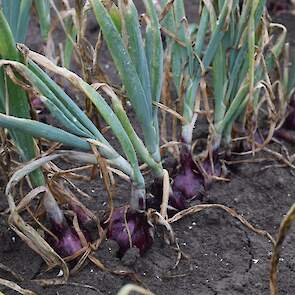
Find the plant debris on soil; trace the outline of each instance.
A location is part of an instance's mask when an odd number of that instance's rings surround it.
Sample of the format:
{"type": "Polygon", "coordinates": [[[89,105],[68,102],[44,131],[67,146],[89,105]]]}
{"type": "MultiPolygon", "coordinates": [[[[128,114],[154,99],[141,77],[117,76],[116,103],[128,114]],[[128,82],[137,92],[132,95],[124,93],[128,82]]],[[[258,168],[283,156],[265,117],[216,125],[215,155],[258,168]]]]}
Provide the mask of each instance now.
{"type": "MultiPolygon", "coordinates": [[[[179,262],[179,251],[172,246],[165,244],[161,230],[155,231],[155,241],[150,250],[141,257],[135,248],[129,249],[122,259],[117,258],[118,245],[113,241],[105,240],[93,255],[110,271],[102,271],[90,262],[80,271],[71,275],[69,281],[64,285],[41,288],[33,280],[46,277],[56,278],[62,275],[60,269],[47,270],[44,261],[26,245],[7,225],[6,214],[7,202],[4,193],[4,183],[0,180],[0,278],[10,280],[22,287],[42,295],[71,294],[81,294],[85,295],[104,294],[115,295],[122,286],[130,282],[141,285],[158,295],[167,294],[179,295],[184,294],[212,295],[269,294],[269,276],[272,245],[270,240],[251,231],[223,210],[211,208],[183,218],[172,225],[182,254],[179,262]],[[121,276],[111,273],[114,271],[127,271],[128,276],[121,276]]],[[[294,172],[291,168],[276,166],[276,162],[270,161],[240,164],[238,169],[230,165],[230,182],[214,182],[203,198],[203,203],[218,203],[234,209],[254,226],[267,231],[275,238],[281,221],[295,199],[294,172]]],[[[293,295],[295,288],[295,231],[293,230],[284,243],[279,265],[279,283],[280,295],[293,295]]],[[[107,196],[102,183],[97,178],[87,183],[79,182],[79,188],[92,196],[91,200],[84,199],[82,203],[100,216],[107,208],[107,196]]],[[[125,204],[129,199],[129,186],[120,180],[116,187],[115,204],[125,204]]],[[[294,36],[293,24],[295,16],[279,15],[278,19],[290,28],[289,37],[291,41],[294,36]]],[[[20,294],[7,288],[0,286],[0,291],[7,295],[20,294]]],[[[36,47],[38,43],[32,35],[28,42],[36,47]]],[[[198,203],[198,200],[193,200],[191,205],[198,203]]],[[[39,29],[33,27],[34,32],[39,29]]]]}
{"type": "MultiPolygon", "coordinates": [[[[109,269],[134,272],[139,283],[148,288],[156,294],[262,294],[269,294],[269,271],[272,246],[269,240],[252,232],[227,213],[219,209],[209,209],[184,218],[172,225],[183,255],[178,265],[174,267],[177,261],[177,251],[165,243],[159,231],[157,232],[154,245],[142,258],[136,249],[129,249],[121,261],[116,255],[118,248],[114,241],[105,241],[94,255],[109,269]]],[[[266,230],[275,237],[282,218],[294,201],[295,189],[293,182],[294,177],[289,168],[277,168],[261,169],[266,166],[262,164],[243,164],[239,170],[231,173],[231,183],[214,183],[205,197],[205,203],[218,203],[233,208],[257,228],[266,230]]],[[[12,280],[27,289],[34,290],[39,294],[115,294],[125,284],[131,281],[131,277],[123,277],[99,270],[95,265],[88,263],[84,269],[70,277],[68,284],[61,286],[54,286],[43,289],[30,281],[45,275],[45,266],[41,259],[33,252],[6,226],[6,222],[1,215],[0,232],[0,261],[2,265],[8,266],[24,280],[19,282],[12,274],[0,268],[0,277],[12,280]]],[[[294,248],[295,234],[291,233],[286,239],[279,265],[279,286],[282,294],[292,294],[295,287],[295,252],[294,248]]],[[[95,181],[80,187],[92,196],[93,200],[85,202],[89,209],[93,203],[97,208],[101,208],[106,197],[95,181]]],[[[122,202],[128,200],[128,189],[124,190],[124,183],[117,187],[120,197],[117,201],[122,202]]],[[[54,269],[47,274],[51,277],[56,277],[60,274],[58,269],[54,269]]],[[[6,201],[2,193],[0,207],[4,209],[6,201]]],[[[4,289],[5,295],[17,293],[4,289]]]]}

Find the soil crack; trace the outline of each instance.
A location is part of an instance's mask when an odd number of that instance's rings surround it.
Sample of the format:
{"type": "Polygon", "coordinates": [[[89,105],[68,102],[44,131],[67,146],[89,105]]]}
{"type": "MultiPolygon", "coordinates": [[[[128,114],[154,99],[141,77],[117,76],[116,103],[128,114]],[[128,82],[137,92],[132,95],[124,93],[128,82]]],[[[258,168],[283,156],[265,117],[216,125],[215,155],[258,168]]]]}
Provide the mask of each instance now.
{"type": "Polygon", "coordinates": [[[247,268],[246,268],[245,272],[246,274],[250,272],[253,265],[253,262],[255,258],[253,251],[252,243],[249,235],[246,229],[245,229],[238,224],[234,223],[234,225],[235,227],[243,232],[245,236],[245,241],[247,245],[248,251],[248,253],[250,257],[247,268]]]}

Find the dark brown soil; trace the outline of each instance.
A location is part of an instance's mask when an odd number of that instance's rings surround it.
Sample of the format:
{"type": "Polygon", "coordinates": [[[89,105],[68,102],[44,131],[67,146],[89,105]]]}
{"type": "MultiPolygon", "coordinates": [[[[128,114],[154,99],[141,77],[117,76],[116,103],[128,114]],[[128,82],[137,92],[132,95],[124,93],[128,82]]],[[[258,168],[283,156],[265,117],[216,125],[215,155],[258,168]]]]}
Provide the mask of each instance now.
{"type": "MultiPolygon", "coordinates": [[[[221,294],[269,294],[268,281],[271,250],[271,243],[264,237],[258,236],[243,226],[226,213],[218,209],[211,209],[185,218],[173,225],[178,241],[183,252],[189,257],[183,258],[175,270],[173,267],[177,259],[176,251],[164,243],[161,234],[157,235],[153,247],[141,258],[137,258],[132,251],[121,261],[110,254],[113,243],[105,242],[96,254],[106,266],[116,269],[128,269],[136,272],[144,285],[157,294],[221,294]]],[[[231,182],[227,184],[221,183],[214,183],[204,201],[208,203],[219,203],[234,208],[255,226],[268,231],[274,236],[277,232],[279,224],[283,216],[294,201],[295,189],[293,184],[294,178],[289,169],[279,168],[272,168],[261,171],[262,165],[250,164],[241,166],[239,171],[231,174],[231,182]]],[[[25,246],[5,224],[1,216],[1,239],[0,262],[10,267],[26,280],[19,284],[35,290],[40,294],[116,294],[119,288],[131,280],[119,277],[98,270],[94,265],[89,264],[80,272],[70,278],[69,285],[41,289],[28,281],[36,277],[44,267],[40,258],[25,246]],[[97,291],[79,285],[79,284],[93,286],[97,291]]],[[[281,258],[279,279],[281,294],[292,294],[295,287],[295,268],[294,251],[295,234],[293,233],[287,239],[284,244],[283,254],[281,258]]],[[[89,203],[88,207],[102,209],[104,200],[100,186],[94,182],[80,187],[93,196],[93,201],[89,203]],[[91,203],[96,207],[90,207],[91,203]]],[[[128,198],[128,187],[123,184],[118,187],[121,202],[123,197],[128,198]]],[[[12,276],[0,270],[0,277],[5,277],[15,281],[12,276]]],[[[56,276],[60,270],[55,270],[50,276],[56,276]]],[[[17,294],[11,291],[5,290],[5,294],[17,294]]]]}
{"type": "MultiPolygon", "coordinates": [[[[153,247],[142,258],[137,258],[135,251],[131,250],[123,260],[117,259],[113,254],[115,245],[109,241],[105,241],[95,255],[108,267],[112,269],[130,270],[136,273],[144,286],[158,295],[167,294],[181,295],[186,294],[210,295],[269,294],[269,272],[270,258],[272,249],[270,241],[250,231],[225,212],[218,209],[211,209],[185,218],[172,225],[182,251],[186,254],[187,258],[182,258],[178,266],[174,268],[177,258],[177,252],[170,246],[165,244],[161,232],[157,231],[153,247]]],[[[240,164],[238,169],[231,171],[229,183],[214,183],[204,198],[204,203],[219,203],[235,209],[251,223],[258,228],[266,230],[275,237],[281,220],[295,200],[294,176],[289,168],[278,168],[274,166],[268,169],[262,169],[274,161],[260,164],[240,164]]],[[[91,295],[98,294],[116,294],[120,288],[132,280],[98,270],[95,266],[90,263],[81,271],[70,277],[68,285],[42,288],[35,284],[30,280],[41,277],[44,270],[44,262],[21,241],[7,226],[7,215],[0,214],[0,263],[4,264],[23,277],[24,281],[18,281],[10,274],[0,269],[0,277],[11,280],[26,288],[36,291],[38,295],[75,294],[91,295]]],[[[294,231],[285,240],[279,267],[279,286],[281,295],[293,295],[295,288],[295,235],[294,231]]],[[[88,184],[82,183],[78,186],[94,198],[84,203],[93,211],[98,213],[106,209],[106,196],[101,181],[94,180],[88,184]]],[[[125,183],[119,182],[117,189],[117,198],[116,203],[122,203],[127,201],[129,197],[129,186],[125,183]]],[[[7,206],[6,199],[3,193],[4,183],[0,183],[0,213],[7,206]]],[[[292,24],[293,20],[290,16],[284,17],[280,15],[280,20],[292,24]]],[[[7,295],[19,293],[0,287],[0,291],[7,295]]],[[[51,277],[57,277],[59,269],[50,272],[51,277]]]]}

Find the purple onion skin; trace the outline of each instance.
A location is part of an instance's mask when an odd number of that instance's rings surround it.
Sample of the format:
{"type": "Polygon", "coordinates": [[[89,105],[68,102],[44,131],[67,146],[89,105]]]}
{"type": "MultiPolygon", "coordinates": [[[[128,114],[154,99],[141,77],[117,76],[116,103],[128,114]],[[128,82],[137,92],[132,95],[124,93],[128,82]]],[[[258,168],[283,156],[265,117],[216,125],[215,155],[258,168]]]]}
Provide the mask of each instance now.
{"type": "Polygon", "coordinates": [[[176,195],[177,197],[178,192],[182,193],[185,199],[190,199],[198,195],[202,188],[203,182],[203,178],[201,173],[199,173],[198,168],[193,160],[191,152],[184,146],[181,151],[180,159],[180,163],[181,167],[180,167],[177,175],[175,176],[172,187],[173,192],[177,192],[176,195]]]}
{"type": "MultiPolygon", "coordinates": [[[[51,235],[46,235],[46,239],[59,255],[63,257],[71,256],[81,249],[82,247],[80,240],[74,228],[68,224],[72,221],[65,219],[62,224],[57,223],[52,219],[50,219],[51,229],[51,232],[58,238],[57,242],[51,235]]],[[[72,201],[69,205],[70,209],[76,213],[79,225],[80,228],[87,242],[92,242],[96,237],[96,226],[92,219],[87,215],[83,208],[76,203],[72,201]]]]}
{"type": "Polygon", "coordinates": [[[268,11],[274,14],[278,14],[282,13],[286,11],[288,11],[289,8],[290,10],[290,5],[289,1],[285,1],[287,2],[285,3],[281,1],[283,3],[281,3],[278,1],[268,1],[267,7],[268,11]]]}
{"type": "Polygon", "coordinates": [[[69,204],[71,210],[74,211],[77,216],[80,225],[81,224],[82,226],[86,226],[87,223],[91,222],[91,219],[86,213],[83,209],[83,208],[79,206],[79,205],[74,202],[71,202],[70,205],[69,204]]]}
{"type": "Polygon", "coordinates": [[[62,257],[72,256],[73,255],[79,251],[82,247],[79,237],[75,234],[71,228],[69,228],[64,234],[62,238],[56,243],[55,248],[58,254],[62,257]]]}
{"type": "MultiPolygon", "coordinates": [[[[203,175],[199,172],[197,167],[191,166],[193,167],[187,168],[175,177],[173,182],[172,189],[173,193],[169,196],[169,204],[173,207],[178,210],[182,210],[187,208],[187,204],[190,199],[201,197],[203,189],[206,184],[203,175]]],[[[209,176],[221,176],[221,168],[220,163],[214,164],[214,174],[212,171],[210,162],[211,161],[207,160],[203,162],[203,168],[209,176]]]]}
{"type": "Polygon", "coordinates": [[[144,213],[136,212],[128,208],[126,213],[126,207],[122,207],[114,210],[111,218],[107,234],[108,238],[117,242],[119,246],[118,256],[121,258],[130,247],[128,232],[126,228],[125,218],[126,218],[128,227],[130,234],[132,243],[132,247],[138,247],[141,256],[152,246],[153,242],[153,237],[151,232],[152,228],[150,224],[147,221],[147,219],[144,213]]]}
{"type": "Polygon", "coordinates": [[[264,143],[264,139],[262,135],[257,130],[254,134],[254,138],[255,142],[259,144],[263,144],[264,143]]]}
{"type": "Polygon", "coordinates": [[[217,158],[217,156],[214,156],[213,159],[213,167],[214,171],[212,171],[212,167],[211,162],[209,159],[206,159],[202,164],[202,166],[205,171],[208,175],[209,176],[217,176],[217,177],[221,176],[222,171],[220,163],[217,158]]]}
{"type": "MultiPolygon", "coordinates": [[[[151,186],[150,190],[151,194],[151,196],[147,198],[146,203],[147,208],[152,208],[159,211],[161,206],[163,192],[162,181],[159,181],[155,180],[155,181],[151,186]]],[[[169,206],[170,206],[178,210],[182,210],[186,208],[187,208],[187,203],[188,203],[182,192],[174,190],[169,196],[169,206]]],[[[170,215],[170,210],[168,210],[168,215],[170,215]]],[[[175,213],[174,211],[173,209],[173,213],[175,213]]]]}
{"type": "Polygon", "coordinates": [[[44,109],[44,105],[40,98],[36,97],[32,99],[31,104],[34,109],[42,111],[44,109]]]}
{"type": "Polygon", "coordinates": [[[295,143],[295,100],[293,100],[290,102],[289,109],[289,114],[286,119],[283,125],[280,129],[276,131],[274,135],[277,137],[287,141],[291,143],[295,143]]]}
{"type": "Polygon", "coordinates": [[[68,224],[65,220],[62,224],[58,224],[51,220],[51,226],[52,224],[51,230],[54,235],[58,238],[57,242],[52,236],[48,235],[46,235],[46,239],[47,241],[61,257],[65,257],[70,256],[74,254],[79,251],[82,247],[80,240],[74,229],[68,225],[68,224]]]}
{"type": "MultiPolygon", "coordinates": [[[[295,132],[295,107],[292,105],[290,105],[289,110],[290,112],[285,121],[283,127],[287,129],[294,130],[295,132]]],[[[295,104],[295,102],[292,102],[292,104],[295,104]]]]}
{"type": "MultiPolygon", "coordinates": [[[[231,147],[230,151],[226,154],[226,160],[231,160],[232,158],[231,151],[242,153],[240,152],[247,152],[252,150],[252,147],[250,143],[246,140],[241,140],[243,141],[240,141],[231,147]]],[[[267,134],[263,132],[261,134],[260,130],[256,129],[254,133],[253,139],[254,139],[256,144],[260,144],[261,145],[263,144],[265,140],[264,137],[268,135],[267,134]]],[[[250,135],[248,134],[250,133],[245,130],[240,131],[242,132],[238,132],[238,136],[243,137],[250,135]]]]}
{"type": "MultiPolygon", "coordinates": [[[[187,209],[189,201],[195,198],[199,198],[202,200],[204,188],[208,187],[209,182],[205,180],[203,175],[194,161],[190,150],[185,146],[181,149],[180,162],[180,167],[176,169],[171,173],[173,178],[172,187],[172,191],[169,196],[169,206],[170,206],[177,210],[187,209]]],[[[153,197],[147,198],[147,207],[159,210],[161,205],[163,191],[162,184],[162,180],[157,180],[157,178],[151,186],[150,191],[153,197]]],[[[221,176],[221,166],[218,160],[218,155],[216,151],[213,155],[214,172],[212,172],[210,159],[206,159],[203,161],[202,166],[208,176],[221,176]]],[[[169,210],[168,215],[176,214],[174,210],[169,210]]]]}
{"type": "Polygon", "coordinates": [[[283,128],[280,129],[275,132],[275,136],[280,138],[291,143],[295,144],[295,130],[293,131],[294,130],[290,130],[283,128]]]}
{"type": "Polygon", "coordinates": [[[186,199],[190,199],[196,196],[198,196],[202,189],[203,183],[204,183],[203,178],[201,174],[197,172],[195,172],[193,167],[190,168],[186,167],[182,172],[175,177],[173,183],[172,188],[173,192],[180,192],[185,198],[186,199]]]}
{"type": "MultiPolygon", "coordinates": [[[[193,198],[200,197],[204,187],[206,185],[205,180],[201,172],[194,161],[191,152],[184,146],[181,151],[180,162],[181,166],[177,174],[174,179],[172,187],[173,192],[170,196],[169,200],[169,204],[173,207],[178,210],[184,210],[187,206],[187,202],[193,198]]],[[[206,173],[210,176],[221,176],[221,167],[218,158],[217,152],[213,154],[214,171],[212,171],[211,163],[209,159],[204,160],[202,166],[206,173]]]]}
{"type": "Polygon", "coordinates": [[[168,204],[172,207],[180,211],[186,209],[188,205],[187,203],[188,203],[187,199],[181,191],[173,189],[173,194],[172,192],[169,196],[169,200],[168,204]]]}

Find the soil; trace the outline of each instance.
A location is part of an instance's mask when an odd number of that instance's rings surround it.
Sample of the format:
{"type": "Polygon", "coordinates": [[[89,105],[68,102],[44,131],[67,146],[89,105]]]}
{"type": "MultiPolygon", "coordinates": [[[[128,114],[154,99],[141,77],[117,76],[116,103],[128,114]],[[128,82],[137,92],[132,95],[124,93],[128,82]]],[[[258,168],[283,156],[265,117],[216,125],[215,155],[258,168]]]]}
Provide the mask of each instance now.
{"type": "MultiPolygon", "coordinates": [[[[271,250],[272,250],[270,241],[250,231],[229,215],[219,209],[210,209],[187,217],[172,225],[181,249],[188,257],[182,258],[178,266],[174,269],[177,258],[177,252],[170,246],[165,243],[158,230],[153,247],[142,257],[138,258],[134,251],[130,251],[124,259],[120,260],[111,254],[115,251],[115,246],[109,241],[104,242],[95,255],[108,267],[112,269],[129,270],[137,273],[143,285],[158,295],[165,294],[220,294],[269,294],[269,269],[271,250]]],[[[235,209],[257,228],[266,229],[271,235],[275,236],[282,218],[294,201],[295,189],[293,183],[294,177],[288,168],[277,168],[261,169],[265,166],[258,164],[244,164],[236,171],[231,173],[229,183],[214,183],[203,200],[207,203],[220,203],[235,209]]],[[[35,291],[39,294],[116,294],[120,287],[132,280],[98,270],[94,265],[89,264],[80,272],[70,277],[69,284],[42,289],[29,281],[38,277],[44,270],[44,264],[41,259],[24,244],[19,239],[12,231],[8,229],[3,219],[1,219],[1,239],[0,262],[9,267],[24,278],[24,282],[19,282],[20,285],[35,291]]],[[[295,234],[291,233],[285,241],[279,267],[280,271],[279,278],[280,294],[292,294],[295,287],[295,252],[294,248],[295,234]]],[[[105,205],[105,195],[95,179],[89,184],[79,187],[94,198],[86,205],[96,211],[101,210],[105,205]]],[[[120,183],[118,187],[118,202],[124,202],[123,198],[128,198],[128,186],[124,183],[120,183]]],[[[0,277],[15,281],[15,278],[0,270],[0,277]]],[[[56,277],[60,270],[56,270],[50,273],[50,277],[56,277]]],[[[4,290],[6,295],[16,293],[8,290],[4,290]]]]}
{"type": "MultiPolygon", "coordinates": [[[[132,248],[121,261],[114,254],[116,247],[112,241],[105,241],[95,254],[109,269],[128,270],[136,273],[142,285],[158,295],[167,294],[229,295],[250,294],[269,294],[269,277],[270,259],[272,248],[269,240],[252,232],[221,209],[209,209],[184,218],[172,225],[180,247],[184,254],[177,267],[174,268],[177,258],[177,251],[165,243],[161,231],[157,230],[153,247],[142,257],[132,248]]],[[[212,185],[204,198],[204,203],[218,203],[233,208],[257,228],[266,230],[275,237],[282,219],[295,200],[294,175],[290,168],[275,167],[275,162],[268,161],[264,162],[244,164],[230,170],[230,183],[217,182],[212,185]]],[[[18,282],[11,274],[0,269],[0,277],[15,281],[21,286],[34,291],[40,295],[75,294],[79,295],[110,294],[115,295],[122,286],[133,281],[128,277],[123,277],[101,271],[89,262],[81,271],[71,276],[67,285],[42,288],[31,281],[44,275],[45,265],[41,258],[26,246],[7,225],[7,214],[0,214],[0,263],[9,267],[24,279],[18,282]]],[[[279,286],[281,295],[293,295],[295,288],[295,234],[294,229],[285,240],[279,266],[279,286]]],[[[100,178],[87,183],[77,183],[80,189],[88,193],[93,199],[81,201],[89,208],[99,214],[106,209],[106,196],[100,178]]],[[[116,203],[121,204],[128,201],[130,188],[126,183],[118,181],[116,203]]],[[[0,213],[8,206],[3,192],[5,184],[0,182],[0,213]]],[[[291,16],[280,15],[279,19],[293,29],[291,16]]],[[[7,295],[19,294],[0,286],[0,290],[7,295]]],[[[57,277],[59,268],[50,272],[50,277],[57,277]]],[[[69,164],[57,163],[64,168],[69,164]]],[[[266,157],[259,153],[256,158],[266,157]]]]}

